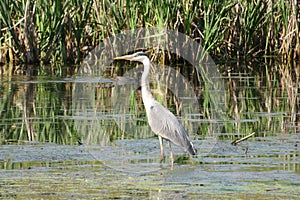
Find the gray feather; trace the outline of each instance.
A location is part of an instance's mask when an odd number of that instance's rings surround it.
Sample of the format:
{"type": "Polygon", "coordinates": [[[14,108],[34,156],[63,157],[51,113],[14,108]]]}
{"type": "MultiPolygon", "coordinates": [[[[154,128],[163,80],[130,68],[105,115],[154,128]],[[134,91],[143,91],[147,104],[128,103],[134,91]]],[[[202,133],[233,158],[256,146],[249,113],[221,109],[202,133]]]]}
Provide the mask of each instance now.
{"type": "Polygon", "coordinates": [[[149,107],[145,109],[148,110],[147,115],[150,127],[155,134],[159,135],[177,145],[182,147],[192,155],[195,155],[196,153],[192,143],[191,142],[188,137],[188,135],[184,127],[176,117],[176,116],[158,102],[155,100],[150,104],[153,104],[149,107]]]}

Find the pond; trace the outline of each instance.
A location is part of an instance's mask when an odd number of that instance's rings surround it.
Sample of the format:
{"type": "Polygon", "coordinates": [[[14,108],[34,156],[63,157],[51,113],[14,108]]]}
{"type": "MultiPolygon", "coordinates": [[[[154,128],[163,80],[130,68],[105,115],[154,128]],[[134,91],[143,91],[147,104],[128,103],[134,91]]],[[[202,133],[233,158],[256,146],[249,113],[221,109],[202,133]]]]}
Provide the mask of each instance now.
{"type": "Polygon", "coordinates": [[[58,76],[38,71],[12,75],[2,71],[0,83],[0,106],[1,110],[0,135],[1,140],[0,151],[0,198],[7,199],[101,199],[132,199],[233,199],[297,199],[300,194],[300,92],[299,80],[300,68],[281,64],[258,64],[254,67],[243,66],[239,72],[230,71],[230,65],[219,65],[223,90],[210,88],[197,77],[192,74],[189,66],[153,68],[151,72],[150,83],[152,93],[156,99],[178,116],[186,128],[197,150],[197,155],[189,158],[180,147],[174,147],[175,161],[173,168],[170,163],[168,144],[165,149],[166,157],[165,161],[160,161],[160,151],[158,139],[148,127],[146,115],[142,102],[139,78],[143,68],[139,65],[127,65],[122,69],[117,62],[112,64],[99,76],[58,76]],[[252,136],[234,145],[231,143],[252,133],[252,136]],[[223,98],[216,98],[217,94],[223,98]]]}

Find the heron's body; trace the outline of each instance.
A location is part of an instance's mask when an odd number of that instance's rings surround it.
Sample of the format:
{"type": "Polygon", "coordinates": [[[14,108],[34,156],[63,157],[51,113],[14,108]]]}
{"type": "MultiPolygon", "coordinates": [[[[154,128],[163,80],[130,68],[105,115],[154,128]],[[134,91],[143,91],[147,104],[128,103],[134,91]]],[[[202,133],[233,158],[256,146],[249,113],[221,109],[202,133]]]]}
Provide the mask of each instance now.
{"type": "MultiPolygon", "coordinates": [[[[138,52],[131,55],[114,58],[119,60],[123,59],[142,62],[144,66],[144,70],[141,79],[142,95],[143,102],[146,110],[148,121],[152,131],[159,136],[161,151],[161,156],[164,157],[164,153],[163,149],[162,138],[163,138],[183,148],[191,155],[195,155],[196,153],[192,143],[189,139],[188,135],[185,129],[175,116],[175,115],[153,98],[148,85],[148,78],[150,67],[150,61],[146,54],[142,52],[138,52]]],[[[173,154],[171,149],[171,158],[173,164],[173,154]]],[[[171,148],[171,143],[169,147],[171,148]]]]}

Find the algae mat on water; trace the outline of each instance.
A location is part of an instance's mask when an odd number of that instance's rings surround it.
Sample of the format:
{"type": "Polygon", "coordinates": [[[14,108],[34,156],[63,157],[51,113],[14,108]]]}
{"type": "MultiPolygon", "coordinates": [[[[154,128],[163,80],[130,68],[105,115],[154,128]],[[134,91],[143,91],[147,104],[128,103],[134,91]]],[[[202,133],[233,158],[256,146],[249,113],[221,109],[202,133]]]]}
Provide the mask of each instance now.
{"type": "MultiPolygon", "coordinates": [[[[231,146],[229,141],[219,142],[216,148],[209,155],[196,157],[191,160],[182,158],[177,154],[177,162],[171,171],[168,159],[163,163],[159,162],[159,147],[155,150],[158,154],[153,154],[151,158],[144,152],[139,152],[137,157],[140,161],[135,163],[129,155],[127,161],[131,168],[136,167],[137,170],[119,170],[107,164],[112,162],[120,163],[117,158],[107,152],[116,152],[118,148],[113,146],[107,147],[85,147],[48,144],[2,145],[0,149],[0,197],[4,199],[113,199],[119,198],[124,199],[149,199],[250,199],[296,199],[300,194],[299,142],[295,138],[283,142],[273,138],[264,138],[264,142],[247,142],[240,146],[231,146]],[[89,148],[99,151],[100,156],[96,159],[87,152],[89,148]],[[138,172],[146,164],[150,169],[152,165],[154,170],[147,172],[138,172]]],[[[117,142],[118,146],[125,146],[129,147],[141,143],[147,143],[147,148],[156,147],[158,142],[154,139],[144,140],[126,140],[117,142]]],[[[126,165],[125,158],[121,164],[126,165]]]]}

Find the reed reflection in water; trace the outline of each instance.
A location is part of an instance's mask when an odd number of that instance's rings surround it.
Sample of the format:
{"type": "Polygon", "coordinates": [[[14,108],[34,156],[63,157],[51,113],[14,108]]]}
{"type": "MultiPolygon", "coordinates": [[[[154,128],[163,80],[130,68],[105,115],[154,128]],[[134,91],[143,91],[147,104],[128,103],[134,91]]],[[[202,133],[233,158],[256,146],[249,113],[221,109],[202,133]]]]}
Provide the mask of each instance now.
{"type": "MultiPolygon", "coordinates": [[[[6,140],[32,140],[44,142],[54,142],[60,144],[76,144],[82,142],[89,144],[110,145],[114,140],[150,138],[154,137],[149,128],[146,121],[146,116],[142,103],[139,86],[139,78],[142,68],[131,67],[126,74],[120,74],[130,81],[115,81],[114,76],[110,76],[113,69],[108,69],[108,73],[101,77],[69,78],[49,76],[36,76],[37,72],[29,71],[22,75],[1,74],[1,94],[0,98],[1,116],[0,132],[2,143],[6,140]]],[[[257,136],[271,136],[282,134],[299,133],[299,104],[299,66],[293,67],[275,63],[277,70],[276,74],[269,65],[258,65],[259,69],[264,69],[262,73],[258,71],[241,70],[240,72],[223,72],[223,78],[226,88],[226,103],[224,107],[227,119],[222,119],[222,129],[218,135],[218,139],[233,139],[255,132],[257,136]]],[[[183,70],[183,75],[189,80],[176,85],[175,78],[181,75],[176,70],[165,68],[156,68],[151,74],[151,90],[156,98],[180,118],[188,130],[193,140],[203,140],[210,132],[210,124],[219,123],[217,119],[211,118],[208,97],[201,81],[191,75],[189,70],[183,70]]],[[[223,65],[219,68],[231,68],[223,65]]]]}

